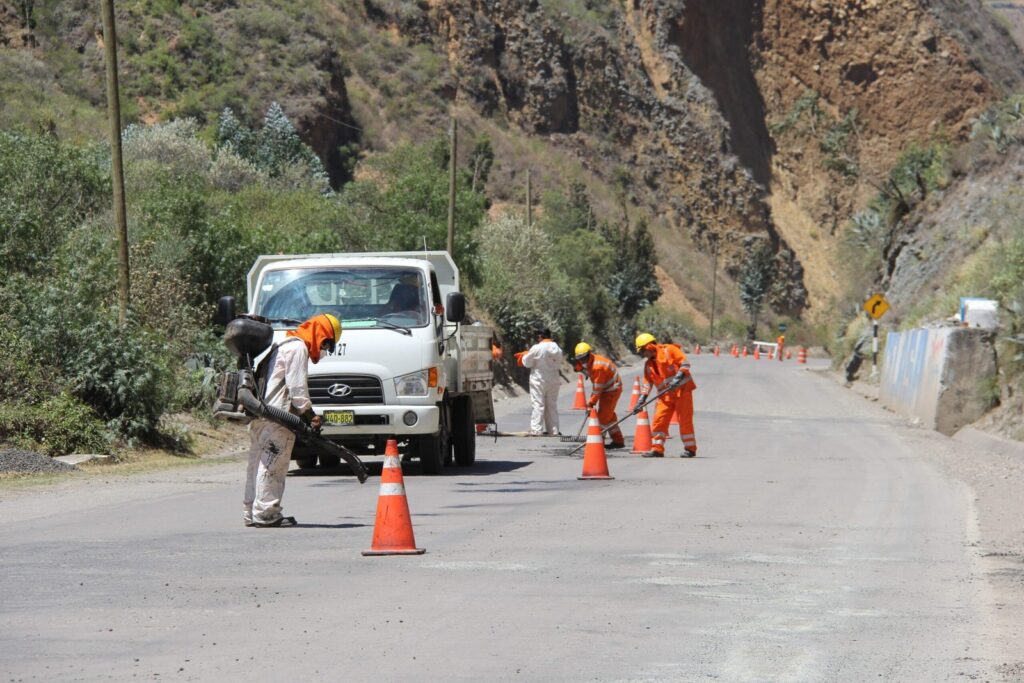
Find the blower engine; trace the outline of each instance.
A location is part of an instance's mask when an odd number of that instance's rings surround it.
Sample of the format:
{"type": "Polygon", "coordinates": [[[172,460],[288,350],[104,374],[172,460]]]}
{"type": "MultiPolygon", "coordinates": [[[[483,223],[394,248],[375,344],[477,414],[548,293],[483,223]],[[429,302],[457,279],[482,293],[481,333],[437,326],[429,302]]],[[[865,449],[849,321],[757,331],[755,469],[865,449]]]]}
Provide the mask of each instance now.
{"type": "MultiPolygon", "coordinates": [[[[267,319],[253,315],[234,315],[234,301],[232,297],[223,297],[219,303],[216,322],[226,324],[224,342],[228,349],[238,360],[238,371],[222,373],[219,379],[217,401],[214,407],[214,417],[244,423],[256,418],[268,419],[295,433],[297,437],[325,456],[345,460],[361,483],[368,477],[365,467],[358,457],[348,449],[322,438],[319,433],[294,414],[265,404],[262,399],[263,386],[258,380],[261,373],[254,369],[254,360],[271,347],[273,340],[273,329],[267,319]]],[[[274,354],[273,349],[259,368],[263,370],[274,354]]]]}

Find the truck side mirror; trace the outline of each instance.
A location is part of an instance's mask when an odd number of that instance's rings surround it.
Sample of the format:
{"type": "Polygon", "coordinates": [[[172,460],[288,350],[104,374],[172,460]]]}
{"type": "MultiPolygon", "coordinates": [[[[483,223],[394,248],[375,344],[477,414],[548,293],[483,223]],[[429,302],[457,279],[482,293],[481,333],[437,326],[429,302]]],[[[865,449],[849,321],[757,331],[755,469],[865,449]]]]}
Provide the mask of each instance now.
{"type": "Polygon", "coordinates": [[[214,323],[218,325],[226,325],[236,318],[236,307],[235,298],[231,296],[223,296],[218,300],[217,307],[217,311],[214,317],[214,323]]]}
{"type": "Polygon", "coordinates": [[[446,306],[446,318],[449,322],[462,323],[466,316],[466,307],[465,298],[463,294],[459,292],[452,292],[447,295],[446,306]]]}

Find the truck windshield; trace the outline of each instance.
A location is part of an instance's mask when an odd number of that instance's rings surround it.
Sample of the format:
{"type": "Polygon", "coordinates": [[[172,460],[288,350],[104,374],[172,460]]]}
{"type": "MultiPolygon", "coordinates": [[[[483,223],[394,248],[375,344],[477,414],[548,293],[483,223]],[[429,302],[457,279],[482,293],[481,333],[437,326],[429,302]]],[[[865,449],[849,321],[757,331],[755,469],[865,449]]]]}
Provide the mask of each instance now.
{"type": "Polygon", "coordinates": [[[267,271],[262,278],[257,294],[255,312],[273,320],[276,329],[295,327],[291,321],[304,321],[318,314],[329,313],[339,318],[344,329],[371,328],[422,327],[429,323],[428,295],[422,272],[416,269],[354,267],[350,268],[305,268],[267,271]]]}

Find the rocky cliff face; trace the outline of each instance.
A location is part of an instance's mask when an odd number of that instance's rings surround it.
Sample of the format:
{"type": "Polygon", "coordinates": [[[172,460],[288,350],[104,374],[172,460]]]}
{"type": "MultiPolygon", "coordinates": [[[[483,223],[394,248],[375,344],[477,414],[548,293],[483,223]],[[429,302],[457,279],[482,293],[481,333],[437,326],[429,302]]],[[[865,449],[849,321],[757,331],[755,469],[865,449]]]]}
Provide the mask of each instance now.
{"type": "Polygon", "coordinates": [[[765,240],[775,250],[781,275],[772,294],[776,309],[797,313],[807,305],[822,308],[836,292],[833,249],[844,221],[876,191],[874,187],[909,143],[938,138],[962,140],[972,118],[996,98],[1000,89],[1019,85],[1015,48],[994,26],[978,1],[908,0],[630,0],[621,4],[617,26],[607,31],[583,31],[544,12],[542,4],[485,0],[433,0],[423,19],[443,45],[456,80],[456,99],[487,115],[500,114],[530,133],[554,137],[573,148],[590,168],[599,170],[625,164],[641,180],[633,196],[673,225],[679,241],[662,248],[684,248],[691,242],[706,250],[714,239],[724,244],[727,266],[734,274],[752,245],[765,240]],[[598,143],[611,138],[614,150],[598,143]]]}

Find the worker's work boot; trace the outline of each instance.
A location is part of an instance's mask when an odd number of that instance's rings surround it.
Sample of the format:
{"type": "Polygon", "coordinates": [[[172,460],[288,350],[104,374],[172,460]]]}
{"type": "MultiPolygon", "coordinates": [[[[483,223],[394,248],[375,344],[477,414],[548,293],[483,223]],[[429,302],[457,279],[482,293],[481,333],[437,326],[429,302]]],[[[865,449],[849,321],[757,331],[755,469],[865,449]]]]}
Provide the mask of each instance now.
{"type": "Polygon", "coordinates": [[[269,522],[254,521],[253,526],[257,528],[286,527],[290,527],[298,525],[294,517],[287,517],[283,516],[269,522]]]}
{"type": "Polygon", "coordinates": [[[647,452],[642,453],[641,456],[645,458],[664,458],[664,453],[652,450],[647,452]]]}
{"type": "Polygon", "coordinates": [[[606,450],[616,450],[625,448],[625,442],[613,442],[605,446],[606,450]]]}
{"type": "Polygon", "coordinates": [[[685,450],[683,456],[684,457],[688,458],[692,458],[696,456],[696,451],[692,450],[685,450]]]}

